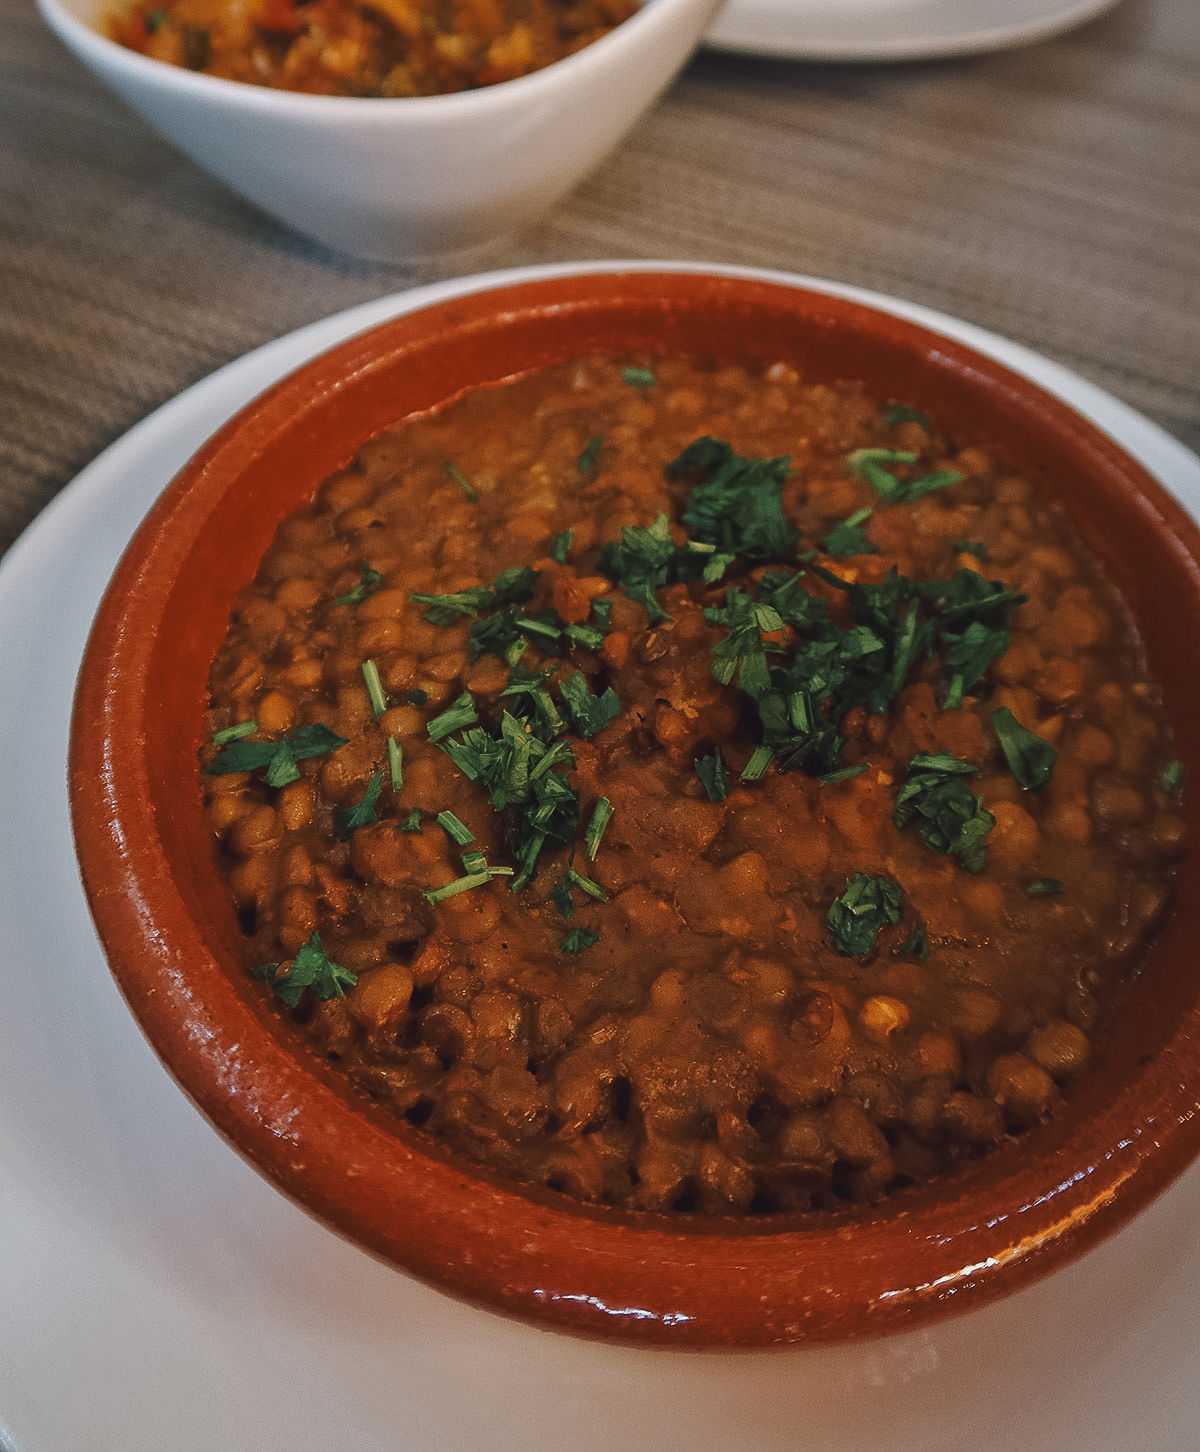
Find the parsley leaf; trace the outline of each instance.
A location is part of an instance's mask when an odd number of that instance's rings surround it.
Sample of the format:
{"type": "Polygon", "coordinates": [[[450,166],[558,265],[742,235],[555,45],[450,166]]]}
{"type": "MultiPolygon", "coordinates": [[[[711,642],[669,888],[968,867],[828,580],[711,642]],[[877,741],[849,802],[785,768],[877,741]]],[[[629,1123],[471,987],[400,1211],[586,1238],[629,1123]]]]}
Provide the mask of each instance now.
{"type": "Polygon", "coordinates": [[[592,436],[582,452],[577,459],[577,469],[580,474],[589,472],[595,464],[598,455],[603,444],[602,436],[592,436]]]}
{"type": "Polygon", "coordinates": [[[585,848],[589,860],[594,861],[597,855],[602,837],[614,810],[608,798],[603,797],[598,800],[585,835],[585,848]]]}
{"type": "Polygon", "coordinates": [[[599,934],[577,927],[570,930],[560,943],[560,951],[576,955],[595,945],[599,940],[599,934]]]}
{"type": "Polygon", "coordinates": [[[333,815],[336,828],[342,837],[348,837],[356,828],[377,823],[379,819],[376,810],[376,805],[381,792],[383,781],[383,774],[381,770],[373,775],[365,790],[363,798],[357,805],[347,808],[335,808],[333,815]]]}
{"type": "Polygon", "coordinates": [[[893,404],[885,407],[883,411],[884,421],[889,428],[904,422],[916,422],[928,430],[930,422],[927,414],[910,406],[901,404],[893,404]]]}
{"type": "Polygon", "coordinates": [[[473,503],[478,502],[478,493],[470,480],[451,462],[447,461],[444,466],[447,474],[458,484],[466,498],[473,503]]]}
{"type": "Polygon", "coordinates": [[[371,658],[361,664],[361,672],[374,719],[379,720],[387,711],[388,705],[377,663],[371,658]]]}
{"type": "Polygon", "coordinates": [[[467,846],[475,840],[474,834],[469,830],[453,812],[446,810],[438,814],[437,822],[459,847],[467,846]]]}
{"type": "Polygon", "coordinates": [[[992,661],[1006,652],[1010,642],[1009,626],[1013,612],[1028,597],[1016,593],[998,581],[987,581],[973,570],[961,569],[949,580],[924,581],[917,587],[923,597],[931,602],[939,613],[938,632],[944,661],[951,675],[944,705],[949,709],[956,708],[982,676],[992,661]]]}
{"type": "Polygon", "coordinates": [[[896,828],[903,828],[909,821],[917,819],[923,843],[940,855],[954,855],[964,869],[974,872],[982,870],[985,860],[985,840],[996,820],[966,785],[964,777],[979,775],[979,768],[946,752],[934,754],[917,754],[911,760],[894,809],[893,818],[896,828]]]}
{"type": "Polygon", "coordinates": [[[827,922],[833,947],[847,956],[862,957],[873,951],[878,931],[883,927],[898,924],[901,919],[902,893],[899,885],[889,878],[857,872],[848,882],[846,892],[834,901],[828,912],[827,922]]]}
{"type": "Polygon", "coordinates": [[[351,592],[344,596],[337,598],[336,603],[340,605],[352,605],[360,603],[378,590],[384,584],[384,577],[380,572],[372,568],[365,558],[362,562],[360,581],[351,592]]]}
{"type": "Polygon", "coordinates": [[[762,636],[782,630],[784,622],[773,606],[756,601],[737,587],[729,587],[724,607],[709,607],[704,610],[706,620],[727,626],[728,634],[712,647],[711,674],[720,684],[730,684],[736,676],[740,688],[752,697],[761,696],[771,685],[766,659],[766,645],[762,636]]]}
{"type": "Polygon", "coordinates": [[[855,451],[847,457],[846,463],[851,473],[871,484],[886,503],[892,504],[909,502],[926,494],[961,481],[963,474],[953,471],[935,471],[913,480],[902,480],[896,473],[884,467],[885,463],[912,464],[920,457],[916,452],[876,448],[864,448],[855,451]]]}
{"type": "Polygon", "coordinates": [[[1028,894],[1033,896],[1056,895],[1065,891],[1065,886],[1060,880],[1044,876],[1029,883],[1026,890],[1028,894]]]}
{"type": "Polygon", "coordinates": [[[499,607],[522,604],[532,598],[538,573],[530,566],[510,568],[502,572],[491,585],[478,585],[462,591],[445,594],[412,593],[410,599],[415,603],[428,605],[422,617],[436,626],[447,626],[455,623],[460,616],[477,616],[499,607]]]}
{"type": "Polygon", "coordinates": [[[469,691],[463,693],[445,710],[428,722],[427,731],[430,740],[437,743],[454,731],[473,724],[479,719],[473,697],[469,691]]]}
{"type": "Polygon", "coordinates": [[[252,734],[258,729],[256,721],[252,720],[247,720],[214,732],[211,739],[214,745],[222,746],[252,734]]]}
{"type": "Polygon", "coordinates": [[[992,712],[991,720],[1013,776],[1021,787],[1036,794],[1042,792],[1050,780],[1058,754],[1053,747],[1019,722],[1008,707],[1000,707],[992,712]]]}
{"type": "Polygon", "coordinates": [[[326,754],[347,744],[347,738],[340,737],[324,724],[317,723],[293,729],[276,742],[252,742],[242,739],[233,740],[221,750],[206,769],[207,774],[217,775],[256,770],[265,766],[267,784],[277,788],[299,778],[298,760],[326,754]]]}
{"type": "Polygon", "coordinates": [[[723,552],[756,560],[786,560],[794,557],[799,533],[783,514],[782,490],[791,468],[790,456],[753,460],[739,457],[728,443],[708,435],[693,442],[665,469],[668,477],[690,474],[700,475],[681,517],[690,539],[712,545],[723,552]]]}
{"type": "Polygon", "coordinates": [[[599,696],[593,695],[590,690],[587,677],[581,672],[575,672],[562,680],[559,685],[563,700],[582,737],[589,739],[607,726],[620,712],[620,701],[615,690],[610,686],[599,696]]]}
{"type": "Polygon", "coordinates": [[[550,897],[563,917],[569,920],[574,914],[573,888],[577,887],[597,901],[607,901],[607,896],[602,888],[591,879],[571,867],[566,870],[550,890],[550,897]]]}
{"type": "Polygon", "coordinates": [[[277,963],[260,964],[250,969],[251,976],[272,985],[277,996],[292,1008],[297,1006],[305,990],[309,989],[322,1001],[345,996],[345,990],[357,983],[357,975],[331,960],[322,943],[319,935],[315,930],[307,943],[303,945],[287,969],[277,963]]]}
{"type": "Polygon", "coordinates": [[[486,867],[481,870],[465,874],[440,887],[426,891],[422,894],[429,903],[435,904],[448,898],[487,884],[492,880],[492,870],[486,867]]]}
{"type": "Polygon", "coordinates": [[[927,962],[929,953],[928,932],[926,923],[921,922],[907,939],[896,947],[894,951],[896,957],[910,959],[921,962],[927,962]]]}
{"type": "Polygon", "coordinates": [[[610,541],[601,549],[596,562],[597,569],[620,586],[629,598],[643,605],[651,625],[668,620],[670,616],[658,603],[655,591],[678,578],[675,569],[679,552],[671,536],[669,518],[661,512],[650,527],[623,526],[620,544],[610,541]]]}
{"type": "Polygon", "coordinates": [[[868,771],[869,763],[861,763],[856,765],[848,766],[824,774],[818,777],[818,782],[821,786],[836,784],[844,780],[851,779],[868,771]]]}
{"type": "Polygon", "coordinates": [[[829,557],[846,558],[878,553],[880,548],[870,540],[862,526],[872,513],[872,509],[864,508],[838,524],[822,540],[822,549],[829,557]]]}
{"type": "Polygon", "coordinates": [[[710,802],[718,802],[724,799],[731,789],[731,782],[719,748],[711,756],[698,758],[695,763],[696,772],[704,788],[710,802]]]}
{"type": "Polygon", "coordinates": [[[456,739],[446,735],[439,745],[469,778],[487,789],[494,810],[519,809],[506,815],[508,845],[520,867],[511,887],[517,891],[530,879],[544,846],[567,846],[573,841],[579,820],[579,793],[566,780],[575,758],[566,740],[545,740],[531,724],[505,711],[498,728],[492,733],[477,725],[456,739]]]}

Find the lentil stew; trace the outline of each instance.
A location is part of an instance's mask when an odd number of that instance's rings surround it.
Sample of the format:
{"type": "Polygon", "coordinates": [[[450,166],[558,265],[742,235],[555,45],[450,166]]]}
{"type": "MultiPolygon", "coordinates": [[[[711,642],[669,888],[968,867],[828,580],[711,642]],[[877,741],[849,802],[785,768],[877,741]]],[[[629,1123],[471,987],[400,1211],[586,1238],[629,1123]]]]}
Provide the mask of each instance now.
{"type": "Polygon", "coordinates": [[[1187,845],[1171,732],[1127,610],[1058,507],[983,440],[949,438],[905,401],[806,376],[791,364],[702,366],[682,356],[574,359],[483,390],[378,434],[280,526],[213,665],[202,778],[206,809],[246,937],[244,959],[285,1023],[369,1098],[421,1134],[513,1181],[624,1209],[751,1215],[835,1209],[936,1179],[1048,1118],[1101,1054],[1113,1011],[1169,909],[1173,872],[1187,845]]]}

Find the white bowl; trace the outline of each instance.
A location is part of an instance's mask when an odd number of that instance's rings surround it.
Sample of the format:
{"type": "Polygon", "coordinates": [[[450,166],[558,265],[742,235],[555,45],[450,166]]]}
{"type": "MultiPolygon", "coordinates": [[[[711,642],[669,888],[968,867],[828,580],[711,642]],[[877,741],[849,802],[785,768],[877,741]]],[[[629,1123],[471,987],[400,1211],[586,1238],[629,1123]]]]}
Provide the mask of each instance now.
{"type": "Polygon", "coordinates": [[[109,7],[104,0],[36,0],[43,17],[72,53],[174,145],[209,172],[277,218],[335,248],[376,260],[401,261],[444,254],[491,241],[533,220],[579,182],[614,146],[673,79],[710,23],[721,0],[647,0],[640,12],[589,46],[543,70],[489,87],[447,95],[393,99],[310,96],[228,81],[149,59],[103,36],[98,27],[109,7]]]}

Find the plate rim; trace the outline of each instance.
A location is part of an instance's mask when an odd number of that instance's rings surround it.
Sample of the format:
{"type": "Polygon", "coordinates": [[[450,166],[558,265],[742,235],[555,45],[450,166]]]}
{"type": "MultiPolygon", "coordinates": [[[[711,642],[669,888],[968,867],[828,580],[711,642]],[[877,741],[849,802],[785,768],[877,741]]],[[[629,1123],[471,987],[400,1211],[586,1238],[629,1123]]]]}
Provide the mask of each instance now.
{"type": "MultiPolygon", "coordinates": [[[[837,14],[837,2],[824,4],[813,28],[806,31],[803,12],[792,23],[779,28],[780,17],[787,18],[787,5],[772,4],[770,0],[728,0],[703,38],[705,47],[721,52],[805,61],[836,63],[916,61],[985,53],[1046,40],[1100,16],[1117,5],[1121,0],[1045,0],[1044,13],[1016,24],[954,24],[955,0],[932,0],[934,24],[929,28],[916,27],[878,39],[861,33],[871,25],[871,12],[859,12],[848,24],[837,14]]],[[[914,7],[930,8],[930,0],[912,0],[914,7]]]]}

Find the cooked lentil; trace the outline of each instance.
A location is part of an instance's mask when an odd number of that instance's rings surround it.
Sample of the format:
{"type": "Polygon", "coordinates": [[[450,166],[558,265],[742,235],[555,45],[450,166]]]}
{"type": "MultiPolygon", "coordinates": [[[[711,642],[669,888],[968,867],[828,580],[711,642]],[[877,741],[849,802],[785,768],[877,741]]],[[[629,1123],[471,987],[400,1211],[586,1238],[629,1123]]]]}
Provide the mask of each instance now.
{"type": "Polygon", "coordinates": [[[213,666],[203,791],[223,868],[246,930],[246,965],[275,986],[282,1014],[368,1096],[468,1160],[585,1201],[644,1210],[729,1214],[800,1212],[866,1201],[939,1176],[1045,1120],[1098,1053],[1113,1005],[1168,911],[1174,865],[1186,848],[1164,713],[1126,610],[1053,502],[979,446],[949,443],[922,417],[792,371],[589,359],[484,390],[379,435],[280,527],[213,666]],[[872,650],[850,613],[887,597],[904,580],[943,583],[902,597],[901,626],[942,615],[940,644],[923,643],[886,703],[810,675],[822,750],[805,756],[795,717],[771,730],[754,656],[774,681],[815,642],[872,650]],[[773,545],[755,544],[748,505],[728,514],[703,552],[676,548],[704,530],[694,440],[717,435],[744,460],[780,459],[773,545]],[[499,752],[506,709],[511,750],[541,751],[551,833],[540,852],[511,772],[494,809],[468,745],[499,752]],[[964,669],[946,598],[999,593],[1000,653],[964,669]],[[638,590],[633,564],[656,540],[682,579],[638,590]],[[229,771],[227,735],[238,725],[274,765],[229,771]],[[1022,734],[1016,763],[996,734],[1010,711],[1022,734]],[[785,614],[747,616],[770,599],[785,614]]]}

